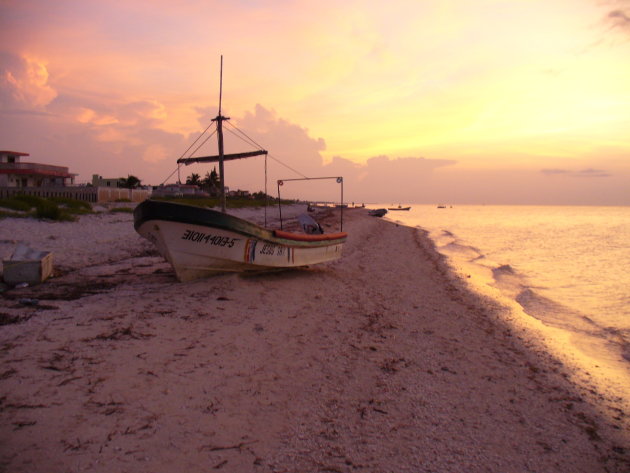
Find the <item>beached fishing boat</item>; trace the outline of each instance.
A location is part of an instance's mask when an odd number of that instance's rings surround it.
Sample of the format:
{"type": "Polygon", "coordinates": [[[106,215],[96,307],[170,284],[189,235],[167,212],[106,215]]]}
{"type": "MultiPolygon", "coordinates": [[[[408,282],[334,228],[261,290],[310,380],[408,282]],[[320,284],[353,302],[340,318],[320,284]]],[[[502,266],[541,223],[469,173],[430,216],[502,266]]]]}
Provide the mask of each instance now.
{"type": "Polygon", "coordinates": [[[137,206],[134,213],[135,227],[139,234],[153,242],[162,256],[171,264],[179,281],[187,281],[225,272],[260,271],[305,266],[338,259],[342,253],[342,247],[348,235],[344,232],[327,234],[309,234],[267,229],[251,222],[216,210],[186,205],[168,201],[147,200],[137,206]]]}
{"type": "MultiPolygon", "coordinates": [[[[313,234],[288,232],[281,229],[272,230],[226,213],[224,170],[223,161],[246,158],[267,154],[265,150],[231,154],[224,154],[222,123],[230,118],[221,115],[221,99],[218,114],[213,120],[216,125],[219,152],[216,156],[181,158],[177,160],[178,165],[197,163],[219,163],[221,211],[178,203],[171,201],[147,200],[139,204],[134,211],[134,227],[138,233],[155,244],[159,252],[172,266],[179,281],[188,281],[224,272],[260,271],[307,266],[341,258],[343,245],[348,237],[344,231],[329,234],[319,233],[322,228],[316,225],[318,232],[313,234]]],[[[303,225],[305,231],[312,230],[313,225],[303,225]]],[[[342,178],[336,176],[337,182],[342,183],[342,178]]]]}

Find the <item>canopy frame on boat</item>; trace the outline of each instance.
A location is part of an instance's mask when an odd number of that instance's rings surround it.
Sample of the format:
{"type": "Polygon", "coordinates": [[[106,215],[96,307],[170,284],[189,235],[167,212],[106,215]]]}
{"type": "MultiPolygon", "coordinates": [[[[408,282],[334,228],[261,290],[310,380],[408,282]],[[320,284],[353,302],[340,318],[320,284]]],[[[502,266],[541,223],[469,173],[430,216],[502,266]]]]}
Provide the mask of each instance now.
{"type": "Polygon", "coordinates": [[[278,191],[278,203],[279,207],[280,227],[281,231],[283,229],[282,218],[281,198],[280,187],[284,185],[285,182],[296,181],[312,180],[335,179],[340,185],[340,231],[343,231],[343,210],[344,206],[343,181],[343,177],[339,176],[335,176],[333,177],[311,177],[287,179],[281,179],[277,181],[278,191]]]}

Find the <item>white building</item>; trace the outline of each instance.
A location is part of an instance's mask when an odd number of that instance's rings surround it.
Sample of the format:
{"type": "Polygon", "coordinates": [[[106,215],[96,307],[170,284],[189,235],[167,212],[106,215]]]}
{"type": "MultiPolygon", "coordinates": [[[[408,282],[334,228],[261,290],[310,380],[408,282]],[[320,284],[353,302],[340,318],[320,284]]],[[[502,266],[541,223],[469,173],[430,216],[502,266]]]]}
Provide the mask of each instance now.
{"type": "Polygon", "coordinates": [[[22,157],[29,156],[28,153],[9,151],[0,151],[0,187],[34,188],[47,187],[63,187],[73,185],[76,174],[70,173],[68,167],[48,165],[36,163],[21,162],[22,157]]]}

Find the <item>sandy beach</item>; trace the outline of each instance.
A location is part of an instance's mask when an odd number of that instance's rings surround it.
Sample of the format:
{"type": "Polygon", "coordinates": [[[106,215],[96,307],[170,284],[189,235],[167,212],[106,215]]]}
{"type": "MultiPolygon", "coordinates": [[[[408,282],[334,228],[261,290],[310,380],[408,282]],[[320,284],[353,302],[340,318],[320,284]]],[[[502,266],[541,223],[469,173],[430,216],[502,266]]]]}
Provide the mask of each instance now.
{"type": "MultiPolygon", "coordinates": [[[[624,402],[573,384],[569,368],[546,353],[527,333],[509,322],[502,308],[467,290],[452,274],[423,232],[368,216],[365,208],[346,211],[343,229],[350,234],[341,260],[305,269],[246,276],[231,274],[179,284],[168,264],[134,231],[131,214],[102,212],[68,224],[24,219],[0,219],[0,256],[7,259],[19,241],[54,254],[55,277],[38,286],[8,289],[0,294],[0,471],[33,473],[90,472],[546,472],[630,472],[630,424],[624,402]]],[[[335,228],[337,215],[323,218],[324,227],[335,228]]],[[[262,210],[241,212],[260,221],[262,210]]]]}

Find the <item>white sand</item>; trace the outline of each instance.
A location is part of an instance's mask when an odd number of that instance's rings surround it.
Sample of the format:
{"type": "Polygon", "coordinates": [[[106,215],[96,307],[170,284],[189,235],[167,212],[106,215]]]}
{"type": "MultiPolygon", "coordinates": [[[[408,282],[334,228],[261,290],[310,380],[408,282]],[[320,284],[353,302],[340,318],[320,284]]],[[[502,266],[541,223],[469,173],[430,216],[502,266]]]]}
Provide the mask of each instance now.
{"type": "Polygon", "coordinates": [[[188,283],[177,282],[169,266],[134,231],[130,214],[107,214],[82,217],[77,223],[51,223],[19,219],[0,220],[0,256],[7,257],[19,240],[54,253],[56,277],[39,286],[8,290],[0,295],[0,316],[9,324],[0,326],[0,470],[10,472],[325,472],[630,472],[628,419],[611,398],[599,400],[569,383],[565,366],[535,349],[525,336],[502,320],[502,311],[465,290],[453,280],[428,240],[418,231],[367,216],[364,210],[347,211],[344,227],[350,234],[342,260],[306,269],[254,276],[225,275],[188,283]],[[24,298],[40,301],[34,307],[18,302],[24,298]]]}

